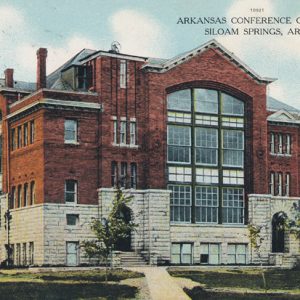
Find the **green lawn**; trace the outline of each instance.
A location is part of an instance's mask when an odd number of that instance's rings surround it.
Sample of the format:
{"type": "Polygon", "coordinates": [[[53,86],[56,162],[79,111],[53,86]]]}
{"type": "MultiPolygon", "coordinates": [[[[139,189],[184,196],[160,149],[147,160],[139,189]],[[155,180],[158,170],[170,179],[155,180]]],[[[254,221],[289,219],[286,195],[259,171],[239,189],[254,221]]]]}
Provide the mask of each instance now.
{"type": "Polygon", "coordinates": [[[207,299],[211,300],[216,299],[229,300],[238,299],[281,299],[300,299],[300,270],[298,269],[291,270],[275,269],[269,269],[265,271],[266,280],[268,289],[266,294],[264,288],[261,273],[261,269],[257,268],[246,269],[204,268],[169,268],[169,272],[172,276],[189,278],[200,283],[201,288],[197,287],[192,290],[186,292],[194,299],[207,299]]]}
{"type": "Polygon", "coordinates": [[[9,271],[4,271],[0,272],[0,299],[46,299],[130,299],[134,299],[138,292],[138,288],[118,283],[121,280],[128,278],[135,278],[142,277],[144,274],[122,270],[113,270],[108,277],[109,282],[105,284],[105,279],[104,270],[93,270],[91,271],[48,272],[36,273],[9,271]]]}

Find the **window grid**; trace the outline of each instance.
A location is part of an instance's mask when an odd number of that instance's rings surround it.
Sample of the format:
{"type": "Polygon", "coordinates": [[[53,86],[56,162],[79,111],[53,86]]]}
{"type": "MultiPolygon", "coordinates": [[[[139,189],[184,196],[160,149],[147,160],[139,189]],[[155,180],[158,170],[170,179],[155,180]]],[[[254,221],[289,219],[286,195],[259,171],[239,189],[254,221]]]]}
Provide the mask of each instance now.
{"type": "Polygon", "coordinates": [[[136,122],[130,122],[130,143],[131,145],[135,145],[136,143],[136,122]]]}
{"type": "Polygon", "coordinates": [[[66,180],[65,183],[65,201],[69,203],[76,203],[77,201],[77,181],[73,180],[66,180]]]}
{"type": "Polygon", "coordinates": [[[77,121],[75,120],[65,120],[64,125],[64,139],[65,143],[76,143],[77,141],[77,121]]]}
{"type": "Polygon", "coordinates": [[[114,120],[113,123],[113,143],[117,144],[117,128],[118,124],[117,120],[114,120]]]}
{"type": "Polygon", "coordinates": [[[170,185],[169,184],[168,189],[172,191],[171,195],[170,212],[170,216],[171,222],[191,222],[191,186],[183,185],[170,185]]]}
{"type": "Polygon", "coordinates": [[[218,205],[219,207],[218,198],[218,189],[217,187],[205,186],[196,186],[195,191],[195,204],[196,208],[195,213],[195,221],[198,222],[202,222],[217,223],[218,221],[218,205]]]}
{"type": "Polygon", "coordinates": [[[168,112],[168,121],[171,122],[183,123],[190,124],[191,122],[191,115],[190,113],[174,112],[168,112]]]}
{"type": "Polygon", "coordinates": [[[230,264],[246,264],[247,262],[247,245],[245,244],[228,244],[227,251],[227,255],[228,259],[227,263],[230,264]]]}
{"type": "MultiPolygon", "coordinates": [[[[196,221],[196,189],[196,184],[210,185],[211,188],[219,188],[217,210],[217,222],[222,223],[235,223],[240,224],[244,222],[244,170],[240,170],[244,168],[244,125],[245,121],[244,112],[244,105],[242,101],[216,90],[194,89],[190,89],[190,91],[185,90],[184,95],[185,99],[190,92],[191,98],[191,108],[185,111],[192,111],[191,118],[192,126],[180,126],[181,123],[172,118],[172,123],[178,123],[178,125],[168,123],[168,178],[170,183],[175,184],[193,183],[192,188],[192,207],[194,211],[192,215],[192,222],[196,221]],[[169,128],[173,126],[180,127],[187,127],[191,132],[191,139],[189,145],[190,150],[187,156],[191,156],[194,161],[182,159],[183,155],[181,155],[181,161],[171,160],[170,150],[175,139],[169,137],[170,130],[169,128]],[[215,130],[217,134],[216,139],[216,145],[212,145],[217,151],[216,165],[218,168],[213,169],[214,164],[209,164],[207,168],[199,168],[196,164],[196,150],[202,146],[203,148],[211,146],[209,138],[199,138],[197,139],[201,142],[197,143],[196,131],[211,131],[215,130]],[[230,207],[238,203],[231,201],[224,201],[223,196],[223,191],[225,184],[230,186],[227,188],[238,189],[234,185],[238,185],[242,193],[237,207],[230,207]],[[228,172],[223,175],[223,171],[227,168],[236,172],[228,172]],[[224,104],[227,98],[230,102],[229,105],[224,104]],[[183,163],[188,165],[188,167],[180,167],[183,163]],[[228,207],[224,207],[223,203],[228,204],[228,207]],[[204,95],[202,100],[199,95],[204,95]]],[[[168,114],[176,112],[181,109],[175,105],[173,93],[168,95],[168,110],[168,114]]],[[[180,99],[180,95],[176,93],[177,101],[177,105],[181,106],[183,102],[190,103],[184,99],[180,99]]],[[[177,145],[180,140],[184,140],[184,134],[177,138],[177,145]]],[[[235,197],[234,193],[227,198],[235,197]]],[[[211,158],[209,163],[215,160],[211,158]]]]}
{"type": "Polygon", "coordinates": [[[121,121],[120,124],[120,144],[126,144],[126,121],[121,121]]]}
{"type": "Polygon", "coordinates": [[[126,88],[126,81],[127,65],[125,60],[121,60],[120,63],[120,88],[126,88]]]}
{"type": "Polygon", "coordinates": [[[290,194],[290,175],[288,172],[285,176],[285,196],[289,196],[290,194]]]}
{"type": "Polygon", "coordinates": [[[137,164],[135,163],[131,163],[131,172],[130,177],[131,175],[130,182],[130,187],[134,189],[138,188],[137,187],[137,164]]]}
{"type": "Polygon", "coordinates": [[[244,221],[244,190],[241,188],[223,188],[222,191],[222,196],[223,212],[222,217],[223,223],[228,223],[230,224],[235,223],[242,224],[244,221]]]}

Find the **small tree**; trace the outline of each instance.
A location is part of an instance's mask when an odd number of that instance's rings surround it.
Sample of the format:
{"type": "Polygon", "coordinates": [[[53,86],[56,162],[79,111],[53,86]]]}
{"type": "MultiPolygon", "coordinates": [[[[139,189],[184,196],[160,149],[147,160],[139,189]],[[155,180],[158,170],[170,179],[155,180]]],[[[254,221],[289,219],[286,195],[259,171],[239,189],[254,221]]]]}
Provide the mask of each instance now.
{"type": "MultiPolygon", "coordinates": [[[[260,249],[263,244],[264,238],[261,233],[263,226],[261,226],[255,225],[250,223],[248,226],[249,233],[249,237],[251,246],[259,259],[260,265],[262,267],[262,261],[260,249]]],[[[267,285],[266,281],[265,272],[263,268],[262,269],[261,267],[262,274],[263,285],[266,292],[267,289],[267,285]]]]}
{"type": "Polygon", "coordinates": [[[107,278],[109,263],[109,258],[116,243],[120,238],[126,238],[129,236],[130,232],[136,225],[132,221],[126,222],[123,213],[129,203],[132,199],[132,196],[124,195],[123,191],[118,187],[112,204],[112,208],[110,213],[107,218],[95,219],[92,221],[91,228],[95,236],[95,240],[87,240],[83,242],[81,246],[84,248],[87,257],[92,258],[96,258],[100,261],[104,261],[105,267],[105,279],[107,282],[107,278]]]}
{"type": "Polygon", "coordinates": [[[292,213],[293,216],[289,218],[286,219],[286,226],[290,233],[294,234],[297,240],[300,240],[300,202],[299,204],[295,203],[293,203],[293,205],[291,209],[292,213]]]}

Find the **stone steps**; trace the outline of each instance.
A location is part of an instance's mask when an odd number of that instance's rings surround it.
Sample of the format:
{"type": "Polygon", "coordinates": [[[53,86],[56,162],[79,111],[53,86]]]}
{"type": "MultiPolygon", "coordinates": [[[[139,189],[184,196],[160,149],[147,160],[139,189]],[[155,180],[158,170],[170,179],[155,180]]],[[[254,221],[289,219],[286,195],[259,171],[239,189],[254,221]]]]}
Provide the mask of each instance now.
{"type": "Polygon", "coordinates": [[[125,267],[134,266],[146,266],[147,264],[147,263],[138,253],[132,252],[120,252],[118,255],[120,259],[120,265],[125,267]]]}

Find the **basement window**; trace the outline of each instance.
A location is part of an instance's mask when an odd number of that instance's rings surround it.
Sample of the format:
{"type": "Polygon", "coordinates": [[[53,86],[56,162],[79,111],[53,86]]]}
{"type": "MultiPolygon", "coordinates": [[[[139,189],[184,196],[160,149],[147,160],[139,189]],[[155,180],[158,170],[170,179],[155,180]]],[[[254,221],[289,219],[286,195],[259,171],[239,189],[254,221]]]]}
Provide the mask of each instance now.
{"type": "Polygon", "coordinates": [[[79,221],[79,215],[77,214],[67,214],[66,217],[67,225],[74,226],[78,225],[79,221]]]}
{"type": "Polygon", "coordinates": [[[171,249],[171,263],[174,264],[180,264],[191,265],[192,263],[192,244],[190,243],[173,243],[171,249]]]}

